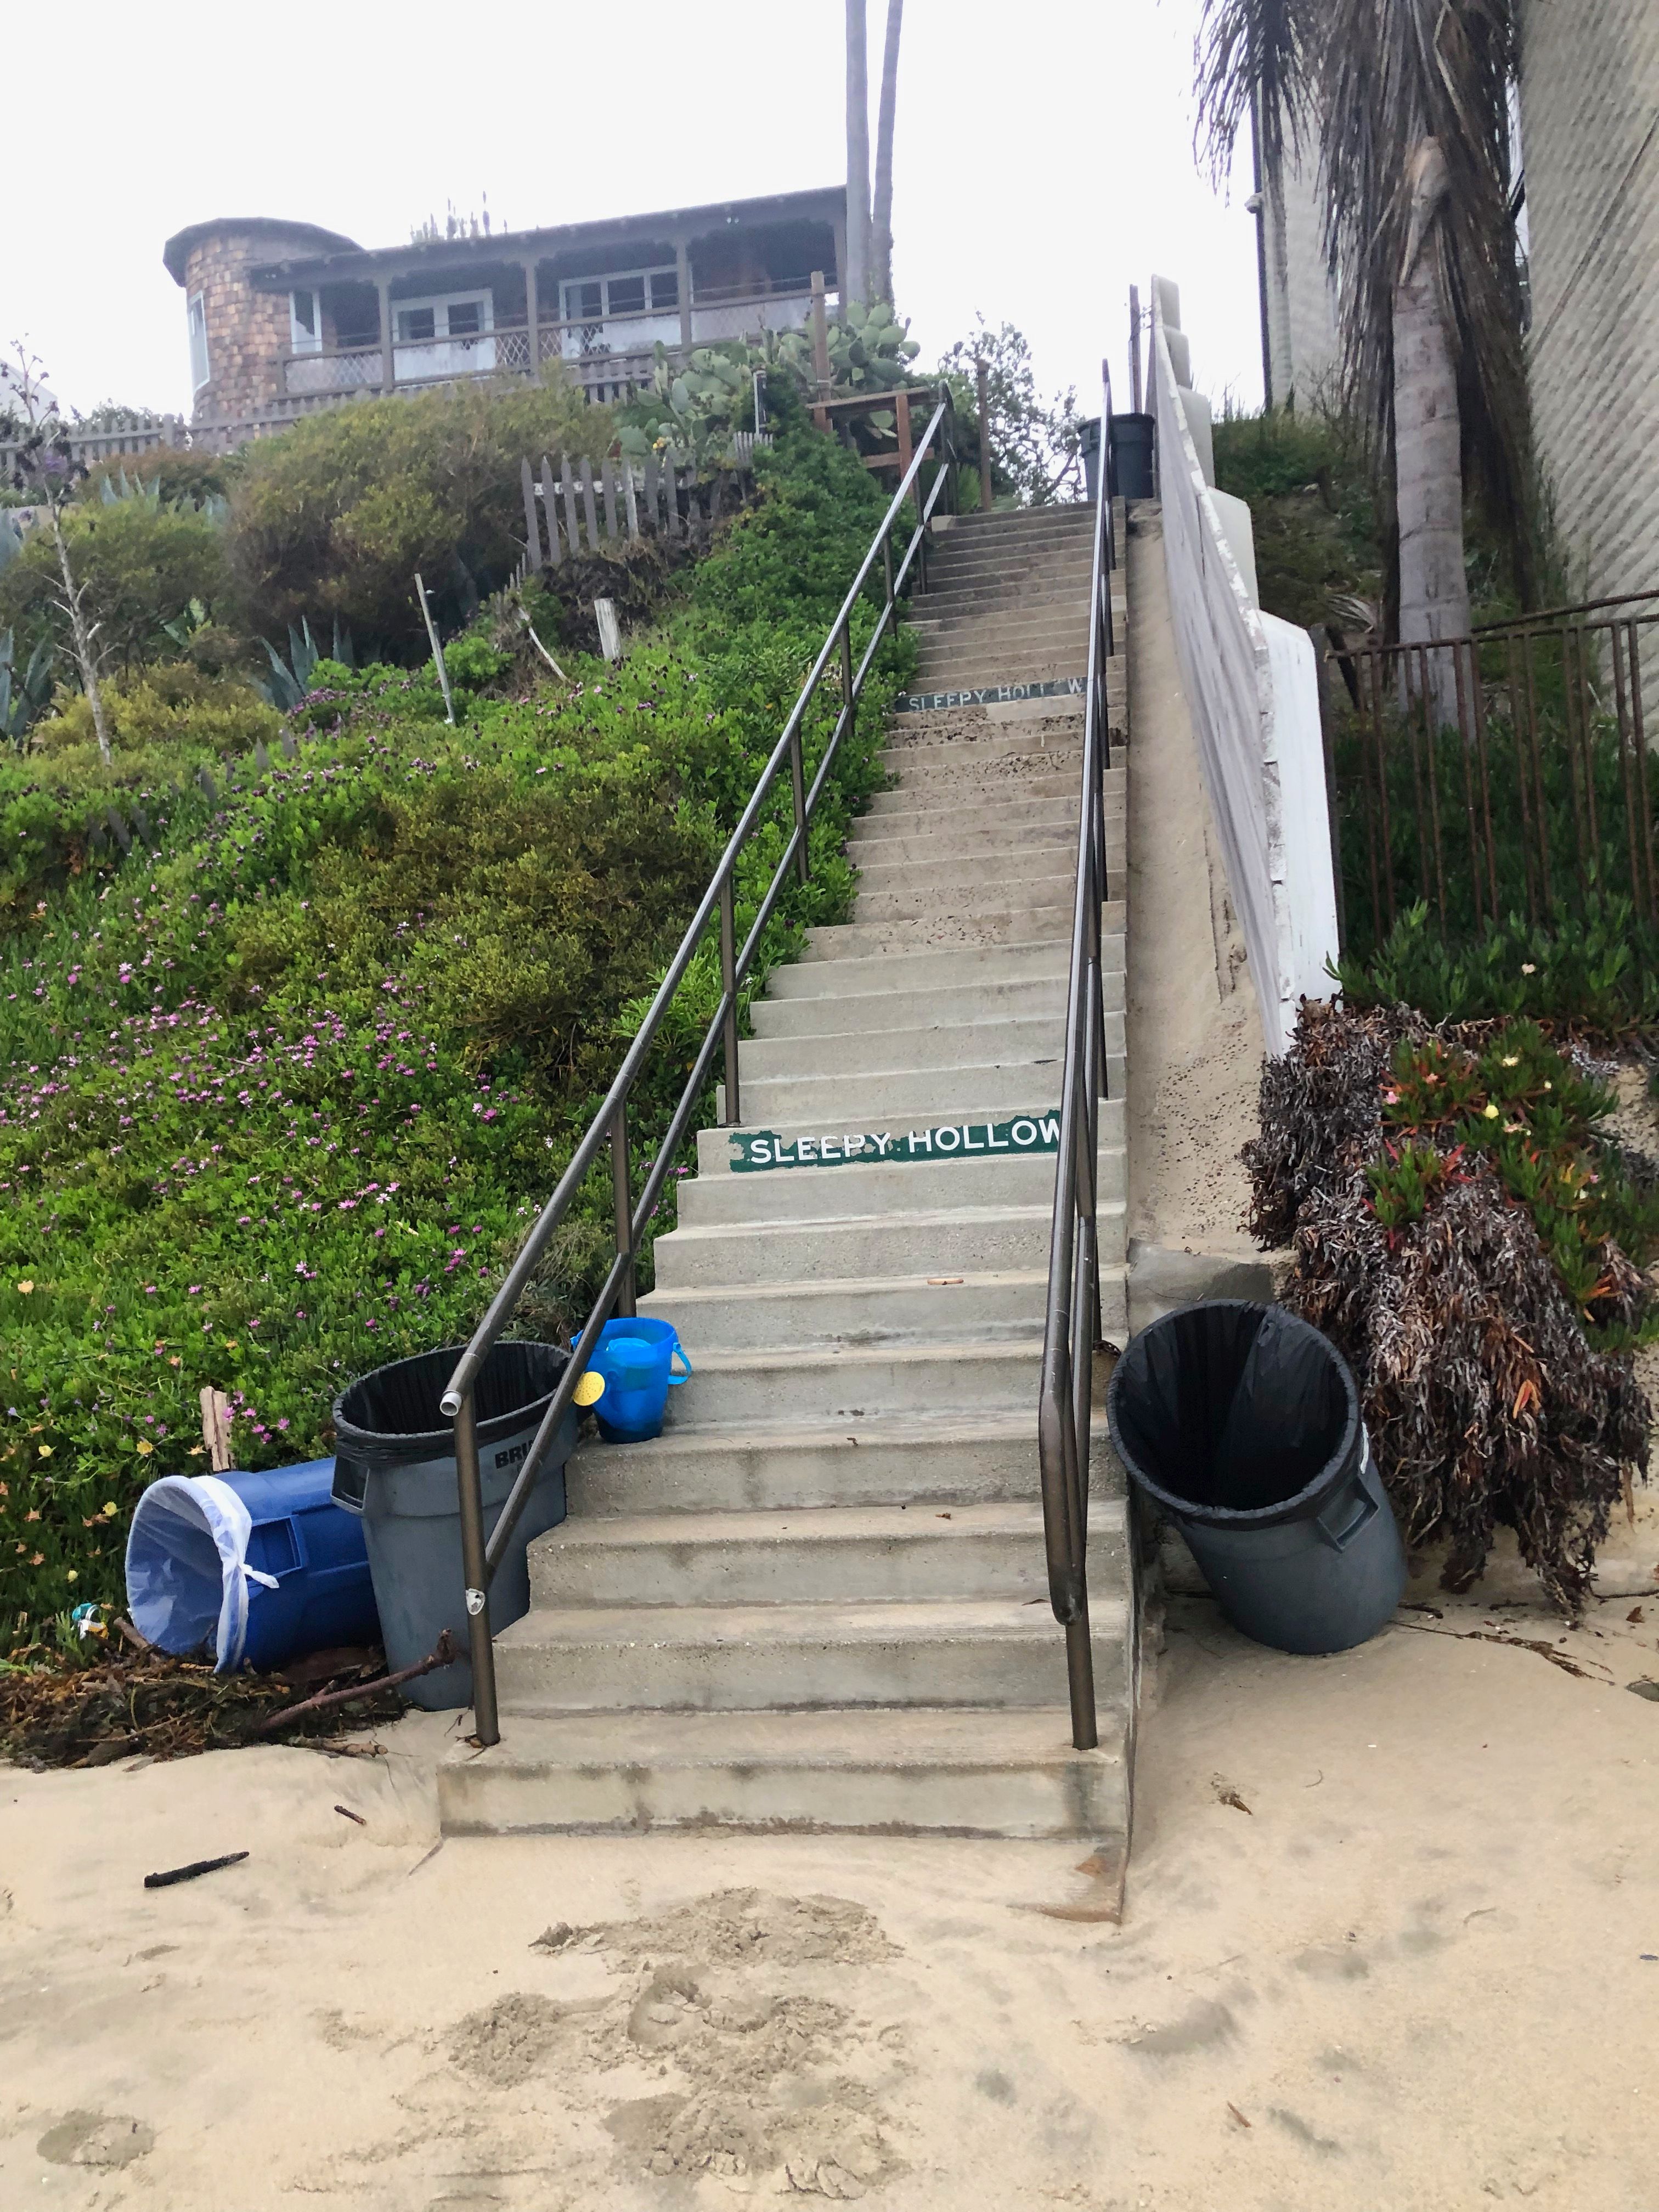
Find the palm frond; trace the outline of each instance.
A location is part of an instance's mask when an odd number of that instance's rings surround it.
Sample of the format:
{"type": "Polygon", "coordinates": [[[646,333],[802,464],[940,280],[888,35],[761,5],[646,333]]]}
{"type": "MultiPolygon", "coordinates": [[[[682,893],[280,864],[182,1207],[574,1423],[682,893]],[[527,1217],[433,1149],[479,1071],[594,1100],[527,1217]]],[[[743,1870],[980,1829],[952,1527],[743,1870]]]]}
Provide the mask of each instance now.
{"type": "Polygon", "coordinates": [[[1194,142],[1218,180],[1226,173],[1241,131],[1255,102],[1259,120],[1261,159],[1264,175],[1275,174],[1283,162],[1287,140],[1293,152],[1299,149],[1307,114],[1306,100],[1310,69],[1322,43],[1324,9],[1320,0],[1205,0],[1194,50],[1198,118],[1194,142]]]}

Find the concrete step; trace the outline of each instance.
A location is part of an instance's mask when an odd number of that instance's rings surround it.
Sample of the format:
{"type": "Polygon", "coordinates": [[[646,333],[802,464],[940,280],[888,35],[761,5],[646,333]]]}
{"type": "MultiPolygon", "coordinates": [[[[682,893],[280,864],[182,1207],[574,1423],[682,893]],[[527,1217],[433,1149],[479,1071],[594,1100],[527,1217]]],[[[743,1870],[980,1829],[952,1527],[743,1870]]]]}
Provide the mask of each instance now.
{"type": "Polygon", "coordinates": [[[900,776],[952,763],[988,763],[1014,757],[1066,768],[1080,777],[1084,728],[1082,715],[1047,717],[1035,724],[974,723],[952,728],[946,713],[937,718],[922,714],[903,717],[902,729],[878,755],[878,763],[890,775],[900,776]]]}
{"type": "MultiPolygon", "coordinates": [[[[890,856],[881,852],[849,854],[860,872],[854,914],[858,919],[877,919],[885,911],[915,911],[920,902],[933,899],[956,905],[970,894],[975,902],[998,907],[1024,898],[1033,886],[1043,887],[1043,903],[1057,902],[1076,879],[1078,839],[1075,831],[1005,840],[1001,848],[959,851],[948,841],[911,840],[923,849],[890,856]],[[885,902],[898,897],[906,902],[901,909],[885,902]]],[[[1122,866],[1126,851],[1123,817],[1108,817],[1104,848],[1108,866],[1122,866]]]]}
{"type": "MultiPolygon", "coordinates": [[[[916,1206],[866,1216],[770,1219],[681,1226],[655,1240],[656,1287],[665,1292],[678,1288],[789,1284],[814,1279],[888,1279],[908,1267],[939,1275],[1036,1268],[1048,1265],[1052,1206],[955,1203],[931,1210],[916,1206]]],[[[1101,1260],[1114,1265],[1124,1258],[1127,1247],[1126,1210],[1122,1205],[1103,1204],[1097,1209],[1101,1260]]],[[[777,1176],[786,1205],[788,1170],[777,1176]]]]}
{"type": "MultiPolygon", "coordinates": [[[[534,1609],[496,1638],[497,1676],[502,1714],[687,1710],[719,1711],[884,1706],[1052,1706],[1066,1695],[1065,1641],[1047,1608],[1006,1599],[921,1603],[534,1609]]],[[[1124,1602],[1103,1588],[1091,1609],[1093,1641],[1110,1652],[1121,1644],[1126,1627],[1124,1602]]]]}
{"type": "MultiPolygon", "coordinates": [[[[953,1025],[971,1020],[1029,1018],[1064,1012],[1069,976],[1057,969],[1040,981],[1021,980],[1003,983],[981,982],[930,993],[925,990],[873,989],[863,994],[843,993],[823,999],[762,1000],[750,1006],[750,1020],[757,1039],[780,1039],[836,1033],[841,1024],[862,1032],[907,1030],[933,1024],[953,1025]]],[[[1124,986],[1121,970],[1102,975],[1103,996],[1109,1011],[1122,1011],[1124,986]]]]}
{"type": "MultiPolygon", "coordinates": [[[[1045,1318],[1048,1270],[1042,1267],[988,1274],[964,1270],[959,1279],[913,1273],[889,1279],[657,1290],[640,1300],[640,1310],[671,1322],[689,1346],[725,1349],[952,1341],[972,1336],[991,1340],[1042,1331],[1045,1318]]],[[[1127,1268],[1102,1268],[1103,1334],[1115,1344],[1127,1341],[1127,1268]]],[[[835,1502],[835,1498],[769,1499],[740,1493],[731,1499],[733,1504],[835,1502]]]]}
{"type": "MultiPolygon", "coordinates": [[[[1064,1051],[1064,1006],[1043,1014],[1035,1010],[988,1015],[979,1022],[923,1022],[906,1029],[844,1029],[796,1037],[747,1037],[738,1048],[738,1073],[744,1086],[817,1075],[915,1075],[924,1068],[1006,1066],[1012,1061],[1040,1064],[1064,1051]]],[[[1106,1013],[1106,1052],[1119,1053],[1124,1047],[1124,1019],[1120,1010],[1106,1013]]]]}
{"type": "Polygon", "coordinates": [[[484,1752],[458,1745],[437,1769],[439,1820],[447,1836],[547,1832],[841,1832],[1090,1842],[1127,1838],[1127,1790],[1122,1710],[1102,1705],[1100,1750],[1079,1753],[1071,1747],[1069,1715],[1062,1699],[1049,1707],[1008,1711],[971,1709],[787,1712],[608,1714],[594,1718],[518,1717],[497,1745],[484,1752]]]}
{"type": "Polygon", "coordinates": [[[913,601],[907,617],[911,627],[946,623],[985,613],[1068,611],[1080,609],[1086,621],[1091,575],[1087,560],[1077,563],[1012,576],[1004,570],[953,578],[913,601]]]}
{"type": "Polygon", "coordinates": [[[1085,661],[1090,632],[1087,611],[1059,602],[1049,605],[991,607],[951,616],[931,616],[917,619],[910,627],[925,653],[944,642],[957,644],[969,641],[988,645],[1010,641],[1024,643],[1034,649],[1053,643],[1072,647],[1080,640],[1085,661]]]}
{"type": "MultiPolygon", "coordinates": [[[[1076,823],[1080,796],[1080,774],[1072,776],[1057,769],[1051,771],[1056,787],[1018,796],[999,791],[981,795],[965,785],[957,793],[938,786],[924,791],[903,785],[874,794],[866,812],[854,820],[850,839],[913,834],[923,828],[942,835],[952,835],[958,826],[968,833],[1000,819],[1016,829],[1048,822],[1076,823]]],[[[1121,816],[1126,804],[1121,786],[1105,797],[1109,810],[1121,816]]]]}
{"type": "Polygon", "coordinates": [[[701,1355],[692,1377],[672,1395],[673,1425],[738,1425],[753,1420],[841,1425],[930,1415],[962,1419],[986,1412],[1030,1416],[1037,1402],[1042,1340],[1036,1333],[1013,1340],[901,1346],[710,1351],[701,1355]]]}
{"type": "Polygon", "coordinates": [[[669,1429],[762,1422],[850,1425],[925,1414],[966,1419],[984,1411],[1030,1415],[1037,1402],[1042,1340],[1036,1333],[1011,1341],[906,1346],[699,1351],[691,1378],[672,1393],[669,1429]]]}
{"type": "MultiPolygon", "coordinates": [[[[889,1118],[903,1118],[918,1127],[965,1121],[990,1112],[1000,1118],[1054,1109],[1059,1095],[1063,1062],[1057,1049],[1044,1059],[939,1069],[870,1072],[862,1074],[765,1079],[744,1084],[742,1104],[747,1121],[762,1127],[792,1120],[814,1122],[829,1130],[881,1128],[889,1118]]],[[[1108,1048],[1109,1095],[1119,1096],[1125,1086],[1122,1053],[1108,1048]]]]}
{"type": "MultiPolygon", "coordinates": [[[[1052,1202],[1054,1154],[1048,1152],[906,1157],[901,1147],[898,1157],[824,1167],[788,1167],[772,1170],[732,1169],[732,1131],[711,1133],[726,1148],[725,1157],[678,1185],[678,1225],[692,1229],[767,1220],[783,1212],[796,1220],[830,1220],[883,1212],[890,1207],[936,1211],[959,1204],[1041,1206],[1052,1202]],[[788,1176],[787,1196],[775,1188],[780,1175],[788,1176]]],[[[1125,1149],[1105,1137],[1103,1115],[1097,1188],[1101,1200],[1121,1201],[1126,1195],[1125,1149]]],[[[780,1130],[775,1138],[793,1151],[793,1138],[780,1130]]],[[[811,1129],[796,1133],[811,1139],[822,1133],[811,1129]]]]}
{"type": "MultiPolygon", "coordinates": [[[[869,994],[889,989],[940,990],[1045,978],[1069,973],[1070,937],[964,949],[926,949],[909,954],[897,951],[864,957],[809,957],[772,971],[767,981],[767,1006],[787,1000],[869,994]]],[[[1122,965],[1121,934],[1108,940],[1102,951],[1112,966],[1122,965]]]]}
{"type": "Polygon", "coordinates": [[[912,684],[915,690],[965,691],[1084,678],[1086,673],[1085,657],[1074,652],[1033,653],[1020,651],[988,656],[944,651],[934,653],[923,649],[912,684]]]}
{"type": "MultiPolygon", "coordinates": [[[[957,819],[948,827],[940,827],[934,810],[921,809],[911,814],[865,818],[848,838],[847,856],[862,871],[912,862],[936,862],[947,856],[966,863],[1012,851],[1024,852],[1049,848],[1075,848],[1078,834],[1078,800],[1045,802],[1046,811],[1030,819],[1031,802],[1010,801],[1004,811],[989,803],[982,808],[947,810],[957,819]]],[[[1121,805],[1115,799],[1103,807],[1108,836],[1121,842],[1126,818],[1121,805]]]]}
{"type": "Polygon", "coordinates": [[[816,1509],[770,1513],[675,1512],[597,1520],[570,1518],[534,1541],[529,1558],[532,1604],[535,1608],[802,1606],[1048,1598],[1042,1505],[1034,1500],[976,1505],[816,1509]]]}
{"type": "MultiPolygon", "coordinates": [[[[962,1066],[1043,1061],[1064,1048],[1063,1006],[1047,1012],[1022,1011],[958,1023],[927,1022],[903,1030],[850,1026],[845,1030],[745,1040],[739,1047],[739,1068],[743,1086],[787,1078],[830,1077],[953,1068],[962,1066]]],[[[1121,1049],[1122,1021],[1108,1018],[1108,1049],[1121,1049]]]]}
{"type": "Polygon", "coordinates": [[[919,889],[861,889],[854,902],[855,922],[870,925],[923,919],[935,927],[952,921],[975,923],[987,917],[1024,917],[1020,934],[1034,934],[1037,916],[1061,915],[1060,928],[1069,928],[1076,870],[1069,867],[1063,872],[1046,872],[1031,878],[936,884],[919,889]]]}
{"type": "MultiPolygon", "coordinates": [[[[1069,957],[1073,902],[1064,904],[967,915],[951,911],[928,917],[819,926],[810,931],[802,961],[812,962],[866,957],[886,953],[921,952],[930,949],[960,951],[1048,941],[1065,946],[1069,957]]],[[[1121,935],[1123,926],[1123,901],[1115,898],[1102,908],[1102,929],[1108,936],[1121,935]]]]}
{"type": "MultiPolygon", "coordinates": [[[[886,1507],[951,1511],[968,1504],[1028,1504],[1040,1498],[1036,1392],[1014,1407],[975,1407],[944,1413],[914,1410],[830,1421],[820,1418],[670,1425],[655,1439],[628,1444],[584,1443],[569,1460],[568,1494],[573,1518],[594,1521],[688,1513],[765,1513],[886,1507]]],[[[1091,1431],[1091,1532],[1121,1526],[1127,1483],[1099,1413],[1091,1431]]],[[[767,1346],[780,1359],[813,1349],[793,1345],[783,1351],[767,1346]]],[[[1018,1341],[1027,1346],[1035,1333],[1025,1328],[1018,1341]]]]}
{"type": "MultiPolygon", "coordinates": [[[[798,1119],[763,1124],[749,1122],[735,1128],[722,1126],[699,1131],[697,1138],[698,1180],[735,1176],[741,1183],[770,1187],[774,1176],[785,1173],[810,1193],[814,1179],[823,1176],[857,1188],[859,1178],[892,1169],[922,1179],[916,1196],[903,1202],[932,1206],[926,1179],[936,1167],[946,1174],[945,1204],[959,1196],[958,1170],[988,1176],[1005,1160],[1001,1152],[963,1155],[959,1149],[943,1157],[908,1141],[908,1123],[866,1125],[864,1143],[853,1145],[854,1158],[842,1163],[761,1170],[733,1170],[732,1160],[744,1155],[733,1140],[758,1133],[776,1136],[794,1150],[799,1137],[819,1139],[828,1133],[844,1154],[848,1132],[826,1132],[821,1121],[798,1119]]],[[[1100,1102],[1099,1139],[1103,1152],[1124,1144],[1125,1103],[1121,1092],[1100,1102]]],[[[849,1206],[846,1200],[808,1204],[799,1201],[802,1212],[830,1218],[849,1206]]],[[[992,1116],[976,1109],[957,1117],[976,1126],[992,1116]]],[[[733,1202],[733,1208],[717,1217],[730,1219],[751,1218],[733,1202]]],[[[889,1201],[885,1183],[877,1185],[878,1211],[889,1201]]],[[[1006,1158],[1051,1158],[1052,1154],[1011,1152],[1006,1158]]],[[[696,1185],[688,1180],[682,1189],[690,1192],[696,1185]]],[[[1036,1202],[1023,1197],[1018,1202],[1036,1202]]]]}

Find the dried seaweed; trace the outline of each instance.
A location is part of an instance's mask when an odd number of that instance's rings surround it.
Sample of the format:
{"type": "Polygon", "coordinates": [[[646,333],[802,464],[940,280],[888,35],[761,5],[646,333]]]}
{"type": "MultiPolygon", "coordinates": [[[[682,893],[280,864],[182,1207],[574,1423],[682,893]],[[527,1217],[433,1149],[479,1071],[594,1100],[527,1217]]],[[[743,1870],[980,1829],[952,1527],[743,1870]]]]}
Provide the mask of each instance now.
{"type": "MultiPolygon", "coordinates": [[[[404,1709],[395,1691],[372,1695],[342,1714],[337,1711],[309,1713],[269,1734],[259,1724],[308,1690],[325,1686],[316,1672],[216,1674],[210,1665],[147,1650],[82,1665],[63,1658],[0,1670],[0,1757],[32,1767],[92,1767],[141,1753],[159,1760],[256,1742],[307,1742],[330,1738],[342,1728],[393,1719],[404,1709]]],[[[383,1670],[379,1651],[339,1653],[332,1686],[371,1680],[383,1670]]]]}
{"type": "MultiPolygon", "coordinates": [[[[1513,1528],[1522,1555],[1562,1613],[1573,1617],[1586,1598],[1595,1553],[1632,1473],[1647,1471],[1650,1409],[1627,1356],[1594,1349],[1526,1208],[1514,1202],[1488,1164],[1469,1159],[1436,1188],[1418,1220],[1385,1229],[1374,1208],[1364,1169],[1382,1153],[1382,1093],[1395,1043],[1431,1033],[1406,1009],[1353,1013],[1329,1005],[1304,1006],[1291,1054],[1263,1069],[1261,1135],[1244,1152],[1253,1184],[1252,1228],[1263,1241],[1291,1245],[1295,1262],[1285,1302],[1326,1333],[1353,1365],[1376,1459],[1411,1543],[1447,1542],[1443,1585],[1456,1592],[1481,1574],[1498,1525],[1513,1528]]],[[[1632,1314],[1647,1294],[1638,1270],[1610,1247],[1607,1296],[1632,1314]]]]}

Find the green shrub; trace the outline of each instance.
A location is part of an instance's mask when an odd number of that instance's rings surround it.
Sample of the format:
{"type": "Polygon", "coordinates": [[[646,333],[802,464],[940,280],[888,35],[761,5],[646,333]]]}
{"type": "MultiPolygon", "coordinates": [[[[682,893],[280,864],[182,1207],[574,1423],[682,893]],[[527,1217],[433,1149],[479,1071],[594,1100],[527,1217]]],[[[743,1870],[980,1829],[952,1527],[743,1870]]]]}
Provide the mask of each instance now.
{"type": "Polygon", "coordinates": [[[1432,1023],[1522,1016],[1580,1025],[1606,1037],[1624,1037],[1659,1030],[1659,930],[1638,921],[1628,902],[1593,896],[1583,917],[1561,912],[1535,925],[1513,915],[1465,942],[1448,945],[1421,902],[1407,909],[1374,954],[1344,954],[1332,970],[1346,1000],[1358,1008],[1401,1005],[1417,1008],[1432,1023]]]}
{"type": "MultiPolygon", "coordinates": [[[[177,748],[193,757],[204,754],[234,757],[252,751],[257,741],[274,745],[282,734],[283,718],[246,680],[237,677],[210,675],[190,662],[164,663],[102,687],[112,746],[120,750],[156,750],[165,769],[167,752],[177,748]]],[[[96,744],[90,706],[83,693],[60,694],[52,714],[37,725],[32,734],[33,747],[42,754],[96,744]]]]}
{"type": "MultiPolygon", "coordinates": [[[[88,616],[98,623],[97,645],[106,668],[126,672],[155,657],[173,657],[179,648],[164,627],[197,599],[211,607],[222,598],[226,574],[224,532],[210,513],[187,506],[154,506],[140,499],[77,502],[65,511],[63,526],[76,580],[86,586],[88,616]]],[[[66,650],[69,628],[57,605],[59,575],[56,545],[50,528],[30,531],[21,551],[0,573],[0,630],[13,629],[20,646],[47,635],[66,650]]]]}
{"type": "Polygon", "coordinates": [[[561,380],[533,385],[481,385],[380,398],[313,415],[248,451],[233,491],[228,544],[243,627],[251,635],[276,635],[308,617],[321,641],[334,617],[348,624],[367,653],[413,660],[425,652],[425,629],[413,595],[413,575],[421,573],[447,627],[466,618],[482,596],[504,581],[524,550],[520,461],[546,451],[600,458],[613,441],[612,418],[561,380]]]}
{"type": "MultiPolygon", "coordinates": [[[[230,776],[186,733],[178,750],[210,765],[210,786],[159,780],[171,744],[117,752],[113,780],[83,744],[1,766],[0,952],[0,1626],[21,1646],[76,1600],[118,1598],[122,1528],[142,1486],[159,1472],[200,1471],[199,1391],[228,1393],[238,1464],[270,1467],[328,1450],[332,1395],[366,1366],[465,1336],[593,1113],[777,734],[885,502],[854,457],[805,432],[769,457],[764,501],[730,526],[658,633],[638,637],[619,667],[573,656],[571,679],[506,697],[462,689],[458,728],[444,726],[430,673],[317,665],[325,683],[290,720],[300,757],[230,776]],[[127,854],[90,839],[112,790],[152,832],[127,854]]],[[[842,918],[852,880],[840,848],[860,797],[877,784],[885,710],[911,662],[907,641],[887,650],[811,833],[812,883],[789,882],[762,955],[779,958],[809,924],[842,918]]],[[[611,1252],[609,1168],[594,1175],[550,1253],[523,1325],[550,1333],[586,1312],[611,1252]]],[[[690,1068],[709,1007],[707,957],[646,1066],[630,1115],[636,1176],[642,1179],[690,1068]]],[[[746,931],[790,831],[786,777],[741,863],[738,924],[746,931]]],[[[498,683],[487,640],[452,648],[471,682],[498,683]]],[[[834,719],[830,696],[805,730],[810,773],[834,719]]],[[[653,1230],[673,1225],[672,1180],[653,1230]]]]}

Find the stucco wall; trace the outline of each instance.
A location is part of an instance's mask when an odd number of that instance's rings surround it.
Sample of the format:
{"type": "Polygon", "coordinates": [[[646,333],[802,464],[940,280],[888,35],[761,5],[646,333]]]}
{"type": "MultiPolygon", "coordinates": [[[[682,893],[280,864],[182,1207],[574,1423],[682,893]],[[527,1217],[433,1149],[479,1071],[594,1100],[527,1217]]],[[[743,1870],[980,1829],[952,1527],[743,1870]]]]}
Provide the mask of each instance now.
{"type": "Polygon", "coordinates": [[[1260,611],[1229,540],[1228,524],[1242,537],[1249,526],[1249,509],[1234,501],[1225,523],[1200,453],[1169,339],[1178,331],[1179,294],[1167,280],[1153,278],[1151,403],[1157,418],[1158,471],[1170,605],[1178,662],[1233,903],[1243,929],[1267,1048],[1276,1054],[1286,1050],[1300,998],[1327,994],[1326,959],[1337,950],[1336,915],[1316,666],[1309,635],[1260,611]]]}
{"type": "Polygon", "coordinates": [[[1304,405],[1330,385],[1340,362],[1334,295],[1328,274],[1316,186],[1316,155],[1310,149],[1304,165],[1297,166],[1288,151],[1284,173],[1268,179],[1262,209],[1268,356],[1272,404],[1281,408],[1299,399],[1304,405]]]}
{"type": "Polygon", "coordinates": [[[1522,14],[1522,139],[1529,223],[1532,291],[1531,374],[1537,441],[1571,564],[1571,587],[1595,597],[1659,586],[1659,3],[1643,0],[1525,0],[1522,14]]]}

